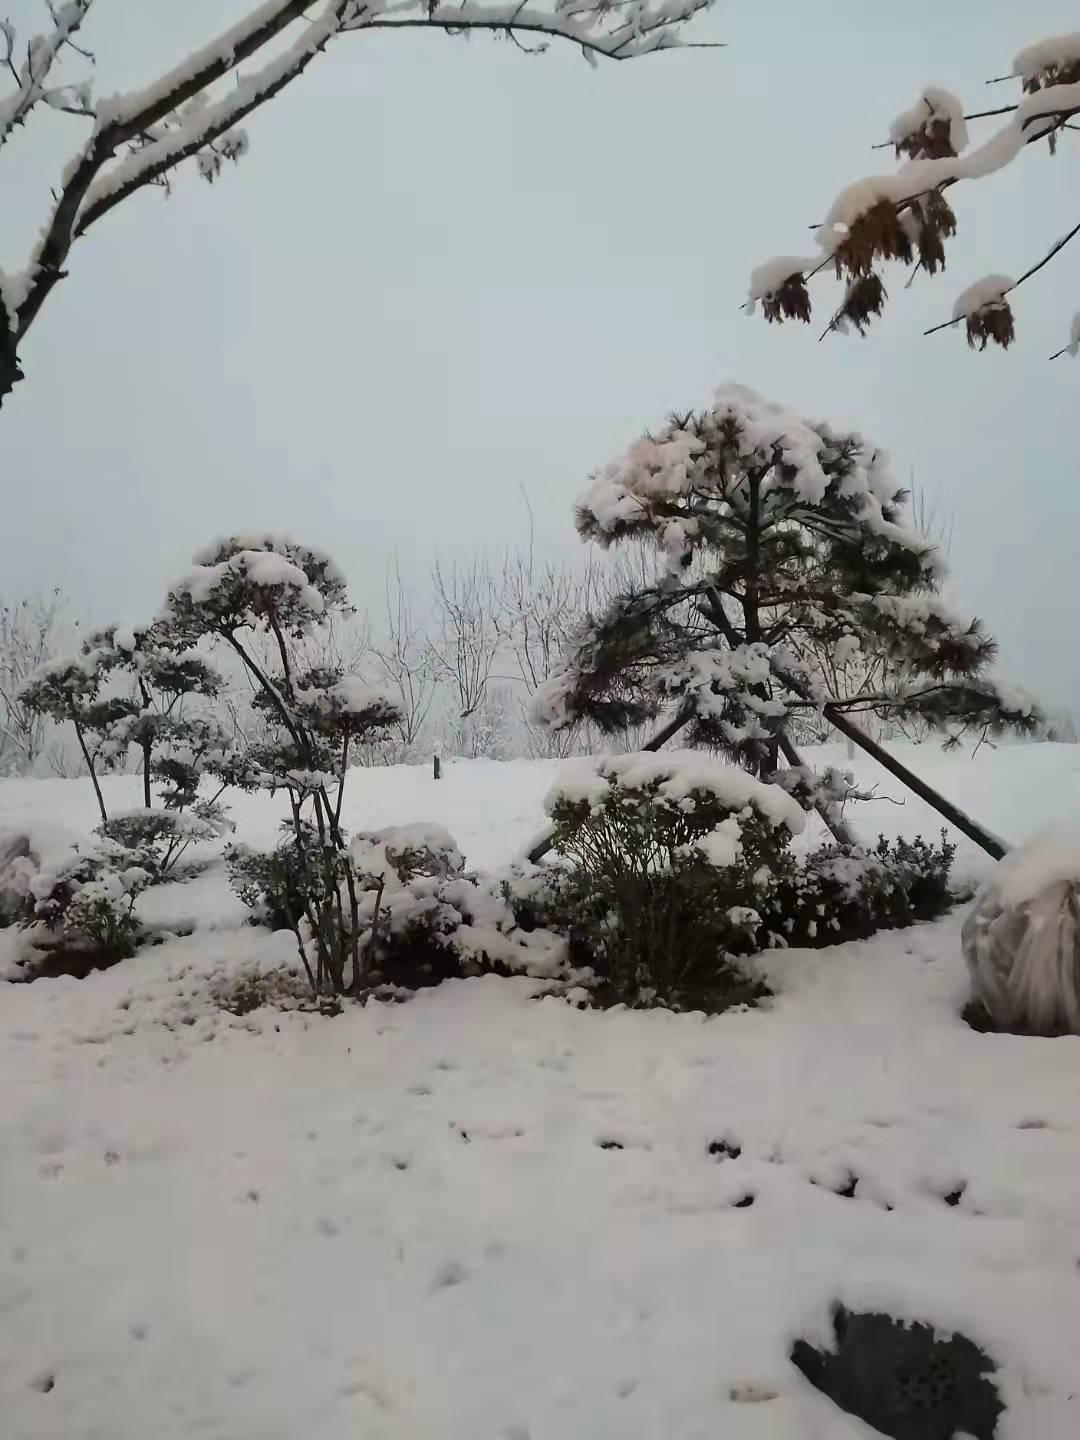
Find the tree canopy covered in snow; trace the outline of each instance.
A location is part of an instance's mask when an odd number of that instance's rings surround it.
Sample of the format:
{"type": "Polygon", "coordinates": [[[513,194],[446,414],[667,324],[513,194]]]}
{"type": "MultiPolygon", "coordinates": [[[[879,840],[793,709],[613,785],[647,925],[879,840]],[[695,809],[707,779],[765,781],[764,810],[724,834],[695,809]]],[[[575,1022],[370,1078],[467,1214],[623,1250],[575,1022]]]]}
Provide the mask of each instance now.
{"type": "Polygon", "coordinates": [[[656,435],[647,435],[593,476],[576,510],[578,532],[606,547],[636,540],[648,543],[659,556],[658,575],[618,596],[582,630],[559,673],[537,692],[538,713],[555,728],[587,719],[608,732],[663,714],[690,725],[694,743],[723,750],[756,774],[775,774],[782,753],[808,789],[789,730],[800,712],[820,711],[839,729],[858,711],[918,716],[956,736],[970,728],[991,733],[1008,728],[1030,733],[1040,720],[1032,699],[987,675],[996,648],[978,621],[956,613],[940,594],[944,568],[940,554],[902,519],[906,494],[891,476],[886,455],[861,436],[805,421],[741,386],[726,386],[706,410],[674,417],[656,435]],[[831,694],[815,657],[824,646],[846,664],[858,652],[889,658],[889,679],[879,690],[831,694]]]}
{"type": "Polygon", "coordinates": [[[374,30],[424,28],[457,35],[478,31],[507,36],[534,54],[554,39],[572,42],[592,65],[601,59],[626,60],[682,45],[681,28],[712,0],[477,0],[448,4],[427,0],[260,0],[242,19],[146,85],[109,97],[94,94],[90,56],[78,42],[96,0],[64,0],[49,6],[49,24],[43,33],[23,39],[9,21],[0,21],[0,150],[43,107],[71,114],[88,130],[52,191],[52,204],[27,262],[17,272],[0,272],[0,402],[22,376],[17,349],[55,285],[64,277],[71,246],[118,205],[151,184],[168,189],[176,169],[190,159],[201,178],[214,182],[226,161],[236,162],[249,147],[243,122],[298,77],[337,38],[374,30]]]}
{"type": "MultiPolygon", "coordinates": [[[[1008,76],[1024,93],[1013,103],[968,114],[954,93],[929,85],[912,106],[898,114],[889,129],[889,143],[903,160],[895,173],[868,176],[845,186],[833,200],[815,234],[817,252],[808,256],[782,255],[756,266],[751,276],[747,307],[753,313],[759,301],[767,321],[797,319],[810,323],[812,310],[808,281],[829,269],[846,288],[824,332],[846,332],[852,325],[862,334],[886,304],[885,269],[893,260],[933,276],[946,267],[945,243],[957,232],[957,216],[944,193],[964,181],[977,181],[1003,170],[1037,142],[1045,141],[1052,153],[1080,110],[1080,34],[1080,30],[1031,45],[1014,55],[1008,76]],[[985,140],[970,147],[968,123],[1006,116],[985,140]]],[[[1017,278],[995,274],[975,280],[958,296],[949,318],[934,330],[964,325],[969,345],[983,350],[990,341],[1007,349],[1016,336],[1010,294],[1047,265],[1080,231],[1080,223],[1058,239],[1017,278]]],[[[1080,353],[1080,311],[1072,318],[1068,342],[1052,356],[1080,353]]]]}

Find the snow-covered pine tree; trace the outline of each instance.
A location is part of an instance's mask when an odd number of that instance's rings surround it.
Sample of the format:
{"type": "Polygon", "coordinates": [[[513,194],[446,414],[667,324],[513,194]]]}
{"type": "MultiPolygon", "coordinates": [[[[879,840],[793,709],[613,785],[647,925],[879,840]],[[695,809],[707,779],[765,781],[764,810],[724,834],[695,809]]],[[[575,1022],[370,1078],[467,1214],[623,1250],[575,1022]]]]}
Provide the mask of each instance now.
{"type": "Polygon", "coordinates": [[[646,540],[659,555],[657,578],[617,597],[583,629],[562,670],[538,693],[538,716],[555,727],[589,720],[608,733],[662,715],[661,741],[686,724],[694,744],[721,749],[758,776],[774,778],[824,815],[834,828],[847,785],[835,772],[816,777],[804,767],[789,735],[792,717],[818,709],[835,728],[873,753],[982,846],[1000,852],[1000,845],[863,735],[850,717],[862,710],[925,719],[957,739],[965,730],[1032,732],[1040,720],[1031,698],[987,676],[996,649],[978,621],[956,615],[939,594],[944,569],[939,553],[901,520],[906,493],[892,478],[885,455],[859,436],[805,421],[741,386],[720,389],[709,409],[674,417],[657,435],[644,437],[594,475],[575,513],[580,535],[605,546],[646,540]],[[809,657],[810,641],[841,655],[883,656],[897,681],[873,693],[832,696],[809,657]]]}
{"type": "MultiPolygon", "coordinates": [[[[1018,52],[1000,81],[1012,81],[1022,92],[1013,102],[967,111],[958,96],[935,85],[925,87],[914,104],[898,114],[890,125],[888,142],[875,148],[893,148],[900,163],[895,173],[866,176],[847,185],[833,200],[815,234],[818,252],[810,256],[780,255],[757,266],[751,276],[747,308],[752,313],[760,301],[766,321],[812,320],[812,304],[808,281],[831,271],[845,288],[824,332],[846,333],[852,326],[862,335],[887,304],[886,269],[894,261],[931,277],[946,268],[946,242],[957,232],[957,216],[944,193],[962,182],[978,182],[1000,171],[1044,140],[1052,156],[1065,130],[1075,130],[1080,108],[1080,30],[1042,39],[1018,52]],[[997,127],[980,143],[969,148],[968,122],[996,119],[997,127]]],[[[964,326],[969,346],[985,351],[988,341],[1007,349],[1016,336],[1011,296],[1026,281],[1044,269],[1080,232],[1079,222],[1050,245],[1018,278],[994,273],[973,281],[955,299],[951,317],[924,333],[964,326]]],[[[1067,341],[1050,358],[1080,354],[1080,310],[1070,321],[1067,341]]]]}

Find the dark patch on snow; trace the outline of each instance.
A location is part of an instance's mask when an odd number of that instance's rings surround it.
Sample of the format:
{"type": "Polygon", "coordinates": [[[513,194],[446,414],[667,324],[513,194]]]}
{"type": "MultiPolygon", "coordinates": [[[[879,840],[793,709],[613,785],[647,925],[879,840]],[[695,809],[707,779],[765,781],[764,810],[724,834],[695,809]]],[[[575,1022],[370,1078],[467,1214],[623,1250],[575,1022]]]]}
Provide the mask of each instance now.
{"type": "Polygon", "coordinates": [[[598,1147],[604,1150],[622,1150],[625,1148],[622,1142],[617,1140],[608,1138],[609,1139],[599,1139],[595,1142],[598,1147]]]}
{"type": "Polygon", "coordinates": [[[749,1192],[740,1199],[732,1203],[734,1208],[748,1208],[754,1204],[756,1197],[754,1193],[749,1192]]]}
{"type": "Polygon", "coordinates": [[[957,1433],[969,1434],[975,1440],[996,1440],[998,1418],[1004,1409],[991,1376],[997,1367],[987,1354],[961,1333],[938,1339],[931,1325],[919,1321],[909,1325],[883,1313],[851,1313],[838,1304],[833,1313],[835,1351],[821,1351],[800,1338],[791,1349],[790,1358],[806,1379],[838,1406],[894,1440],[952,1440],[957,1433]]]}
{"type": "Polygon", "coordinates": [[[729,1159],[737,1159],[741,1156],[742,1148],[737,1142],[726,1140],[713,1140],[708,1147],[708,1153],[718,1160],[729,1159]]]}
{"type": "Polygon", "coordinates": [[[942,1197],[946,1205],[953,1207],[958,1207],[967,1187],[965,1182],[961,1182],[957,1188],[943,1195],[942,1197]]]}
{"type": "Polygon", "coordinates": [[[55,1387],[55,1376],[50,1372],[46,1372],[36,1377],[31,1382],[31,1388],[43,1394],[51,1392],[55,1387]]]}

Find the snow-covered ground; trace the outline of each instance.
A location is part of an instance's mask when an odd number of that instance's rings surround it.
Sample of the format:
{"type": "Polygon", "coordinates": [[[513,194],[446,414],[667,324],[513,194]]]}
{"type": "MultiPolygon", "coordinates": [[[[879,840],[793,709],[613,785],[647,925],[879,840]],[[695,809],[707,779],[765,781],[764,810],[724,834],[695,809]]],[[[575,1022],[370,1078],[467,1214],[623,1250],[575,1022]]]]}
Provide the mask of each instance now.
{"type": "MultiPolygon", "coordinates": [[[[153,894],[157,923],[200,927],[87,980],[0,986],[0,1424],[3,1440],[294,1440],[654,1440],[843,1440],[872,1434],[812,1390],[786,1358],[795,1335],[825,1338],[833,1300],[962,1328],[1000,1360],[1004,1440],[1073,1440],[1080,1431],[1080,1041],[976,1035],[957,1018],[966,991],[956,917],[858,945],[770,955],[762,962],[778,998],[756,1011],[718,1016],[576,1011],[527,980],[456,981],[399,1006],[372,1004],[331,1018],[264,1010],[234,1018],[211,1003],[215,974],[289,961],[286,939],[251,929],[215,873],[153,894]]],[[[554,764],[453,765],[437,786],[424,768],[369,771],[353,780],[352,826],[431,819],[449,826],[473,864],[502,862],[536,831],[554,764]]],[[[944,757],[924,747],[904,757],[1010,841],[1074,816],[1080,803],[1080,747],[1028,746],[944,757]]],[[[91,825],[93,799],[83,782],[0,782],[0,824],[91,825]]],[[[913,801],[860,808],[863,831],[936,833],[932,815],[913,801]]],[[[270,839],[277,815],[266,798],[240,798],[234,809],[244,839],[270,839]]],[[[984,868],[965,846],[961,871],[984,868]]],[[[118,803],[132,781],[106,782],[118,803]]]]}

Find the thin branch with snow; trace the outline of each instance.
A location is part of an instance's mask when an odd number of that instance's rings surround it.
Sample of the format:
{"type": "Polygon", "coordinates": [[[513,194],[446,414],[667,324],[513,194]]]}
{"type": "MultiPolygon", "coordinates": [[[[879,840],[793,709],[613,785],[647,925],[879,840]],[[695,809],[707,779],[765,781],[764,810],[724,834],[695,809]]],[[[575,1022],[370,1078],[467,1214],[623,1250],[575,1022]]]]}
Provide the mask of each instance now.
{"type": "Polygon", "coordinates": [[[474,30],[511,37],[536,35],[575,43],[590,62],[631,59],[682,45],[681,29],[713,0],[472,0],[453,5],[433,0],[320,0],[261,0],[246,16],[145,87],[93,103],[87,84],[49,86],[50,71],[88,14],[93,0],[66,0],[50,7],[53,29],[31,41],[22,68],[15,61],[15,32],[9,22],[0,23],[0,79],[5,68],[14,83],[10,93],[0,93],[0,146],[40,103],[95,121],[88,139],[64,170],[51,212],[25,267],[18,274],[0,274],[0,402],[22,376],[17,349],[55,286],[63,277],[72,245],[124,200],[150,185],[166,186],[177,167],[193,159],[204,179],[215,180],[225,160],[236,160],[248,147],[241,123],[302,74],[335,37],[371,30],[421,29],[458,36],[474,30]],[[264,54],[272,55],[252,74],[241,74],[241,65],[264,54]]]}
{"type": "MultiPolygon", "coordinates": [[[[1058,136],[1080,112],[1080,40],[1073,34],[1053,38],[1023,50],[1013,59],[1012,76],[1022,83],[1025,94],[1016,104],[967,114],[955,94],[928,86],[914,106],[898,115],[891,125],[889,142],[906,160],[895,174],[871,176],[847,186],[837,195],[820,225],[814,227],[821,257],[780,257],[754,268],[746,308],[752,312],[760,299],[767,320],[812,319],[808,280],[830,266],[849,289],[823,333],[845,330],[851,322],[862,334],[873,317],[882,313],[887,296],[881,273],[888,262],[897,260],[931,276],[946,267],[945,241],[954,236],[958,223],[944,193],[962,181],[976,181],[1003,170],[1031,145],[1045,139],[1053,152],[1058,136]],[[978,146],[968,149],[967,121],[992,115],[1008,115],[1008,120],[978,146]]],[[[1045,267],[1080,230],[1078,225],[1017,280],[995,274],[967,288],[957,302],[952,318],[926,334],[966,321],[969,343],[984,348],[989,339],[1005,348],[1014,338],[1014,322],[1006,295],[1045,267]]]]}

